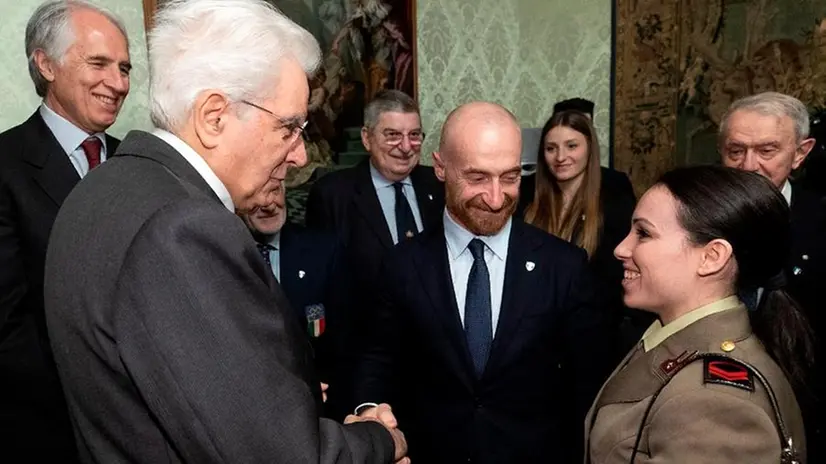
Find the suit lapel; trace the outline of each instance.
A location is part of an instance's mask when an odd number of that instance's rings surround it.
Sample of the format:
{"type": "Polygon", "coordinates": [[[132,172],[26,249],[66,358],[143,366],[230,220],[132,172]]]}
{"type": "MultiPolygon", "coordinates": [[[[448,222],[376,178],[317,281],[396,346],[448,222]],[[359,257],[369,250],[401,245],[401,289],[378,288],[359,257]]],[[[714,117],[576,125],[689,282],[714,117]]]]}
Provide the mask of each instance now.
{"type": "Polygon", "coordinates": [[[413,171],[410,176],[416,196],[417,203],[421,217],[423,229],[427,229],[435,226],[441,221],[443,212],[441,201],[437,201],[444,193],[436,190],[437,185],[427,181],[424,174],[426,168],[418,166],[413,171]]]}
{"type": "Polygon", "coordinates": [[[355,183],[354,196],[353,201],[360,212],[370,226],[372,230],[378,237],[383,246],[387,248],[392,248],[393,244],[392,237],[385,218],[371,178],[368,160],[358,166],[357,179],[355,183]]]}
{"type": "Polygon", "coordinates": [[[527,269],[525,264],[537,258],[535,250],[540,244],[526,238],[524,231],[524,224],[520,221],[514,219],[509,240],[502,299],[499,318],[488,362],[486,366],[485,375],[494,375],[497,369],[507,364],[507,354],[509,346],[514,340],[523,315],[528,306],[535,303],[532,299],[539,287],[547,284],[547,282],[539,282],[535,276],[539,276],[543,274],[542,270],[527,269]]]}
{"type": "MultiPolygon", "coordinates": [[[[298,279],[298,268],[302,251],[299,241],[293,240],[296,238],[288,224],[281,229],[279,248],[279,256],[280,278],[279,282],[286,295],[293,295],[295,301],[299,301],[294,297],[300,293],[300,283],[298,279]]],[[[304,317],[303,310],[294,300],[292,305],[299,316],[304,317]]]]}
{"type": "Polygon", "coordinates": [[[414,254],[413,258],[416,263],[416,269],[431,302],[432,320],[441,327],[444,332],[449,349],[445,354],[454,365],[458,374],[470,388],[473,384],[473,375],[474,369],[458,310],[450,272],[445,239],[442,228],[432,229],[427,239],[422,242],[425,248],[423,253],[414,254]]]}
{"type": "Polygon", "coordinates": [[[57,206],[61,205],[70,192],[79,181],[80,177],[68,157],[64,152],[54,135],[41,117],[38,109],[24,124],[26,128],[24,144],[28,145],[21,150],[21,155],[25,154],[23,160],[35,168],[32,173],[34,179],[54,202],[57,206]]]}

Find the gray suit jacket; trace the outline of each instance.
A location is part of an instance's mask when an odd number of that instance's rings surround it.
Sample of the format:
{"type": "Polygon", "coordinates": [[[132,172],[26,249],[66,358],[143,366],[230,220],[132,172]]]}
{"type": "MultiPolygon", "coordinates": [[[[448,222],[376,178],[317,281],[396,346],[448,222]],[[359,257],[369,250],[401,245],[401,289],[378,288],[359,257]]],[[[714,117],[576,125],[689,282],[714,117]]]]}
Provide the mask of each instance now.
{"type": "Polygon", "coordinates": [[[261,258],[245,225],[223,206],[204,180],[174,149],[153,135],[134,130],[124,140],[115,156],[85,178],[65,201],[53,228],[46,261],[45,284],[46,317],[59,373],[65,390],[83,462],[202,463],[391,463],[394,449],[391,436],[376,422],[344,426],[318,416],[318,383],[312,370],[311,352],[294,312],[261,258]]]}

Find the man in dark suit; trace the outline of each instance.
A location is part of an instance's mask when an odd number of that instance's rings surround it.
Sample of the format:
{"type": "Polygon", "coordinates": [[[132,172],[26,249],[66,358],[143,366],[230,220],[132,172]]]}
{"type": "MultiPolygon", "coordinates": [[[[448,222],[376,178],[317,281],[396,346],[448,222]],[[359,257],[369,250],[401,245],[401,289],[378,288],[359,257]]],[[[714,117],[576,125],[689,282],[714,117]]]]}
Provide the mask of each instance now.
{"type": "Polygon", "coordinates": [[[129,55],[126,33],[122,24],[110,13],[90,6],[57,1],[42,4],[29,19],[26,35],[26,51],[29,57],[29,70],[42,104],[25,122],[0,134],[0,258],[0,420],[0,446],[6,462],[73,462],[76,454],[71,426],[50,349],[43,312],[43,270],[48,238],[57,212],[67,195],[87,172],[105,160],[117,148],[118,140],[104,133],[114,122],[129,89],[129,55]],[[65,51],[61,51],[63,36],[57,32],[67,27],[72,41],[65,51]]]}
{"type": "Polygon", "coordinates": [[[321,394],[302,327],[236,211],[248,213],[273,202],[272,178],[282,182],[289,167],[307,163],[301,133],[305,125],[309,91],[306,79],[320,61],[320,49],[312,36],[262,0],[170,2],[157,13],[149,45],[153,121],[159,128],[151,133],[135,131],[127,135],[115,156],[85,179],[67,198],[56,218],[46,259],[45,290],[46,319],[59,372],[65,391],[83,462],[155,462],[389,463],[403,458],[406,446],[401,432],[379,422],[386,405],[377,410],[377,418],[344,426],[318,416],[321,394]]]}
{"type": "Polygon", "coordinates": [[[808,462],[824,462],[826,452],[823,443],[826,438],[826,412],[824,406],[826,395],[826,383],[823,377],[823,364],[826,353],[823,338],[826,334],[822,289],[826,275],[826,203],[821,196],[802,187],[791,179],[792,172],[800,166],[814,146],[815,140],[809,137],[809,117],[805,105],[794,97],[773,92],[767,92],[741,99],[733,103],[724,117],[720,127],[720,148],[723,164],[730,167],[756,172],[770,179],[790,204],[792,237],[790,254],[785,271],[786,290],[801,306],[809,320],[818,344],[810,387],[816,401],[803,397],[799,398],[806,421],[808,462]]]}
{"type": "MultiPolygon", "coordinates": [[[[311,190],[307,203],[306,222],[309,227],[334,232],[346,246],[346,261],[353,266],[358,265],[359,272],[354,277],[355,295],[367,296],[372,291],[383,255],[397,243],[439,223],[444,205],[444,192],[431,167],[419,165],[421,147],[425,136],[422,130],[418,107],[414,100],[402,92],[391,90],[381,92],[365,108],[365,124],[362,130],[362,141],[371,158],[357,166],[328,174],[318,180],[311,190]]],[[[354,323],[358,328],[364,325],[363,314],[353,314],[358,320],[354,323]]],[[[364,308],[366,301],[354,302],[353,308],[364,308]]]]}
{"type": "Polygon", "coordinates": [[[315,366],[325,394],[331,398],[324,404],[325,416],[342,419],[347,413],[342,409],[340,389],[344,382],[343,377],[349,377],[352,373],[345,367],[350,365],[347,358],[347,347],[354,342],[347,339],[348,284],[349,276],[342,263],[342,248],[334,235],[287,222],[286,191],[281,183],[274,187],[277,193],[275,202],[251,213],[241,215],[256,240],[258,248],[284,292],[306,332],[313,348],[315,366]]]}
{"type": "Polygon", "coordinates": [[[592,289],[588,282],[585,253],[574,246],[513,218],[520,184],[520,128],[509,111],[492,103],[467,103],[449,115],[443,129],[439,152],[434,154],[436,174],[446,185],[446,210],[441,224],[393,249],[384,263],[378,288],[381,296],[374,309],[371,342],[359,365],[357,389],[358,411],[372,412],[372,402],[391,400],[400,425],[405,428],[414,462],[441,463],[574,462],[581,453],[583,416],[608,371],[603,354],[603,318],[588,302],[592,289]]]}

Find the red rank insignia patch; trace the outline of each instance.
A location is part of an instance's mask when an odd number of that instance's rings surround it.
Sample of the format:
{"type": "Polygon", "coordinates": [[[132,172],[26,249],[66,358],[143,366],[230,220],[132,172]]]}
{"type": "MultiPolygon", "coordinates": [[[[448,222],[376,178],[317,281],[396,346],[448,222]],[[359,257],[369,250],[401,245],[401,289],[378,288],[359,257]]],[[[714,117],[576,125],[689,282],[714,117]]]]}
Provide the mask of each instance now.
{"type": "Polygon", "coordinates": [[[754,385],[751,372],[743,365],[735,361],[708,359],[704,359],[704,383],[710,383],[721,384],[743,389],[752,392],[754,391],[754,385]]]}

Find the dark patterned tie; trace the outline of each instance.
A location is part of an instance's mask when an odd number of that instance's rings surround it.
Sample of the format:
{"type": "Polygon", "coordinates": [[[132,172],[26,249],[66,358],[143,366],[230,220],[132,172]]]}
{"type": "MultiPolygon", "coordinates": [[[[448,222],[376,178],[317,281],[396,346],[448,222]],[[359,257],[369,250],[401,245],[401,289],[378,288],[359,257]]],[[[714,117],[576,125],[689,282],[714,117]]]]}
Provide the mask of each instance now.
{"type": "Polygon", "coordinates": [[[468,246],[473,258],[473,264],[469,274],[465,305],[465,331],[469,349],[478,378],[482,377],[489,354],[492,341],[492,325],[490,279],[487,265],[484,258],[485,243],[478,239],[472,239],[468,246]]]}
{"type": "Polygon", "coordinates": [[[400,181],[393,184],[395,192],[395,214],[398,242],[401,242],[407,238],[413,237],[418,231],[413,213],[409,203],[406,198],[403,191],[403,185],[400,181]]]}
{"type": "Polygon", "coordinates": [[[89,170],[91,170],[98,166],[101,162],[101,157],[102,141],[97,137],[89,137],[81,143],[81,147],[83,150],[87,159],[89,170]]]}
{"type": "Polygon", "coordinates": [[[272,270],[272,263],[270,257],[270,250],[274,250],[275,248],[268,244],[262,243],[257,243],[258,250],[269,268],[272,270]]]}

